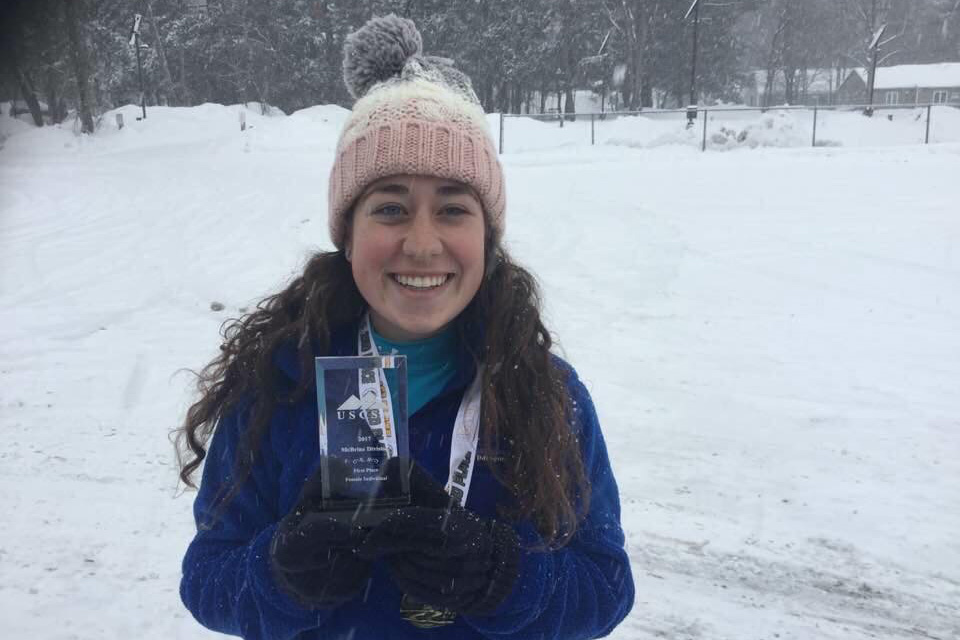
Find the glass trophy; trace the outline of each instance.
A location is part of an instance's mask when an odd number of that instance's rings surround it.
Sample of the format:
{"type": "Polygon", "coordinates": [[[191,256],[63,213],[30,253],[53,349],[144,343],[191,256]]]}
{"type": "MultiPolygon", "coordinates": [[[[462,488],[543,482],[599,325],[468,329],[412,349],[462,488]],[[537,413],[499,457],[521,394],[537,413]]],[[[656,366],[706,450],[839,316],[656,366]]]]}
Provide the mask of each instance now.
{"type": "Polygon", "coordinates": [[[334,516],[345,518],[361,526],[374,526],[393,509],[409,504],[407,405],[407,366],[405,356],[357,356],[353,357],[315,357],[322,488],[322,509],[334,516]]]}

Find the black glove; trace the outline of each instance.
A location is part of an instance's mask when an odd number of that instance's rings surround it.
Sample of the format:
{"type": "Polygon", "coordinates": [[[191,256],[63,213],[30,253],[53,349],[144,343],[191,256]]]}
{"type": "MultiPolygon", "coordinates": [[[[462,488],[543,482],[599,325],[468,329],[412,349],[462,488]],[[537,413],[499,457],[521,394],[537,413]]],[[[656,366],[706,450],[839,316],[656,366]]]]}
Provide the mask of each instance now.
{"type": "MultiPolygon", "coordinates": [[[[281,520],[272,540],[270,550],[270,560],[274,576],[280,588],[307,608],[331,607],[350,600],[362,590],[370,575],[370,564],[356,553],[367,531],[347,519],[337,519],[321,512],[322,483],[319,471],[305,483],[295,507],[281,520]]],[[[343,473],[343,469],[334,469],[333,473],[343,473]]]]}
{"type": "MultiPolygon", "coordinates": [[[[370,576],[370,562],[357,556],[357,550],[369,530],[360,525],[362,518],[356,521],[339,515],[332,516],[322,511],[322,478],[319,470],[305,484],[294,508],[280,522],[271,544],[270,556],[273,572],[280,587],[293,598],[309,608],[331,607],[350,600],[358,594],[370,576]]],[[[385,481],[372,497],[383,495],[400,495],[401,473],[407,473],[412,504],[442,508],[450,505],[450,495],[416,462],[393,457],[384,466],[385,481]]],[[[351,496],[345,479],[351,471],[339,458],[330,457],[328,461],[331,483],[330,492],[333,496],[343,498],[351,496]]]]}
{"type": "Polygon", "coordinates": [[[519,544],[517,535],[510,526],[495,520],[481,517],[461,507],[443,508],[415,506],[397,510],[371,531],[359,548],[360,557],[371,560],[383,557],[388,562],[394,582],[403,591],[422,603],[470,615],[491,614],[509,594],[518,576],[519,566],[519,544]]]}

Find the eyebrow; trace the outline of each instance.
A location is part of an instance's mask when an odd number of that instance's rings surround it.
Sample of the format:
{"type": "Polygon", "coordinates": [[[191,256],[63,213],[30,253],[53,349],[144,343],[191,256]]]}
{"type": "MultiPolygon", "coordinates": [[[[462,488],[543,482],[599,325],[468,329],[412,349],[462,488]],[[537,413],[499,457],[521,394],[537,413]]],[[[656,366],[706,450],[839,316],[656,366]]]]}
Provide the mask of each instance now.
{"type": "MultiPolygon", "coordinates": [[[[369,193],[382,193],[406,195],[410,192],[405,185],[397,183],[386,183],[370,190],[369,193]]],[[[470,188],[465,185],[459,184],[449,184],[438,187],[436,191],[438,195],[449,196],[453,195],[470,194],[471,192],[470,188]]]]}
{"type": "Polygon", "coordinates": [[[408,194],[408,190],[404,185],[393,183],[388,183],[376,187],[369,190],[369,194],[376,193],[404,194],[408,194]]]}
{"type": "Polygon", "coordinates": [[[437,189],[437,193],[441,195],[451,195],[470,194],[471,192],[470,188],[465,185],[459,184],[451,184],[442,186],[437,189]]]}

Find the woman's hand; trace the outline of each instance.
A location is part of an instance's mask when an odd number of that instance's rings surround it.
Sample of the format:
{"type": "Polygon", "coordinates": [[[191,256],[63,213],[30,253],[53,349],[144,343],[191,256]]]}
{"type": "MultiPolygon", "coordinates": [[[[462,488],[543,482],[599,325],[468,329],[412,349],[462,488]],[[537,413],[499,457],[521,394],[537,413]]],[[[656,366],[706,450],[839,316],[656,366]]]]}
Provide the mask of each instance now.
{"type": "Polygon", "coordinates": [[[492,519],[483,518],[461,507],[443,508],[415,506],[397,510],[371,531],[359,548],[359,556],[369,560],[383,558],[388,562],[394,581],[401,590],[423,603],[465,614],[481,615],[492,613],[510,592],[518,576],[519,546],[517,535],[510,526],[492,519]]]}
{"type": "Polygon", "coordinates": [[[368,531],[352,523],[326,515],[320,509],[322,494],[322,482],[319,471],[305,484],[295,507],[280,522],[271,543],[270,558],[273,573],[281,589],[308,608],[322,608],[335,606],[353,598],[361,591],[370,574],[370,563],[358,556],[358,548],[368,531]]]}

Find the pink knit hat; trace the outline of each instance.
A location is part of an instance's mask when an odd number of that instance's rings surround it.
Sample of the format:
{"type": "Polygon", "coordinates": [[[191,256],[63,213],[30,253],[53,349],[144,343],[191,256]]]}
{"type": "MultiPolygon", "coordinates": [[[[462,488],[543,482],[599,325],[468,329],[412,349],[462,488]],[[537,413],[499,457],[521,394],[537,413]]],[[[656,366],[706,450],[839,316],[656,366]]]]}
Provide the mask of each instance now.
{"type": "Polygon", "coordinates": [[[368,185],[377,179],[398,174],[429,175],[458,181],[472,186],[480,198],[495,238],[499,239],[504,230],[505,194],[502,170],[483,110],[467,76],[455,68],[449,59],[422,55],[422,39],[413,22],[392,14],[385,17],[372,19],[345,40],[344,80],[352,96],[357,100],[340,136],[329,181],[328,198],[330,235],[336,247],[343,249],[347,228],[347,212],[368,185]]]}

